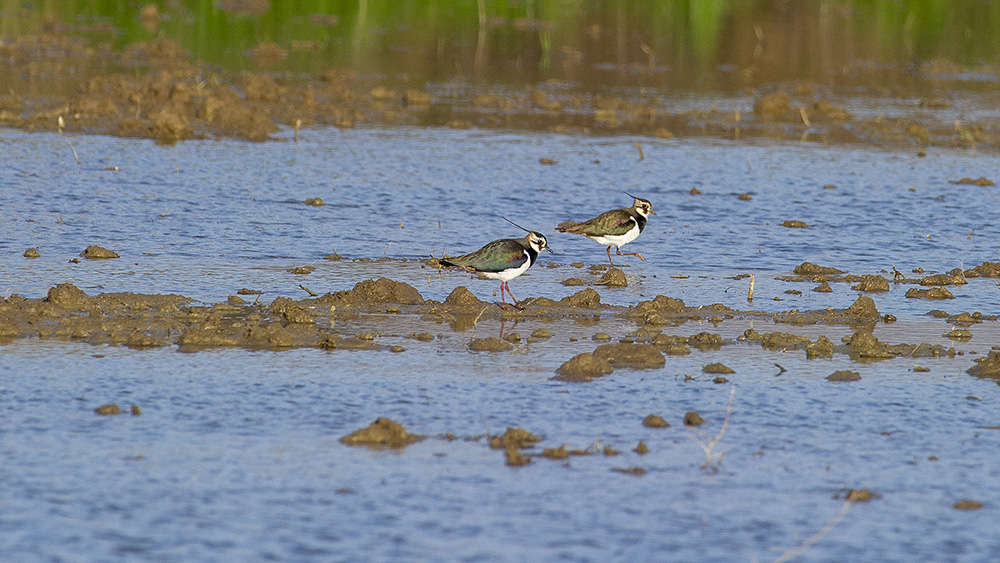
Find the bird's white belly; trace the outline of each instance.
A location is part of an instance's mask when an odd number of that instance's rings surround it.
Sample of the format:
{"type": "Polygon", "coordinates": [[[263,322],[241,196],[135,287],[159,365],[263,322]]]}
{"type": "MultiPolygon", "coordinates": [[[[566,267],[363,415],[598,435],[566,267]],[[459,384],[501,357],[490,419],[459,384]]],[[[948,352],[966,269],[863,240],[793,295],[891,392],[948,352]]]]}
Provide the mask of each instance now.
{"type": "Polygon", "coordinates": [[[493,279],[505,282],[509,281],[524,273],[531,265],[530,255],[525,250],[522,255],[526,258],[524,262],[519,268],[513,268],[497,272],[481,272],[482,276],[489,279],[493,279]]]}
{"type": "Polygon", "coordinates": [[[637,223],[633,223],[633,227],[629,231],[622,235],[608,235],[592,237],[592,239],[600,244],[607,246],[614,246],[619,247],[636,239],[641,232],[637,223]]]}

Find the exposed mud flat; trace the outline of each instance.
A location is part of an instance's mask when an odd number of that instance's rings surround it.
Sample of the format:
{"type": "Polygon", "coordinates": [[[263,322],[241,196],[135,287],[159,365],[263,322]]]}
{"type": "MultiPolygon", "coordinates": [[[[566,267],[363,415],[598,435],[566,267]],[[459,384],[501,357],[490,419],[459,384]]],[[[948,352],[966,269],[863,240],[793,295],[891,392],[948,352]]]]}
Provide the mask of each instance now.
{"type": "MultiPolygon", "coordinates": [[[[686,356],[694,349],[704,352],[749,350],[740,344],[754,344],[774,352],[800,351],[807,360],[843,356],[861,363],[903,357],[957,358],[966,355],[954,347],[924,342],[882,342],[873,333],[877,325],[894,324],[896,317],[880,312],[871,298],[862,294],[848,308],[768,313],[735,309],[719,304],[691,306],[676,298],[661,295],[626,306],[603,304],[597,290],[588,287],[558,301],[540,297],[525,299],[522,311],[503,309],[497,304],[482,301],[461,285],[442,302],[426,299],[412,285],[387,278],[360,281],[351,289],[298,300],[280,296],[269,303],[249,302],[235,295],[223,303],[200,304],[185,296],[108,293],[91,296],[69,283],[52,287],[44,298],[27,298],[14,294],[0,302],[0,343],[25,338],[63,339],[136,348],[175,347],[182,352],[214,348],[243,348],[253,350],[280,350],[318,348],[330,351],[359,350],[405,352],[406,346],[381,343],[403,337],[415,346],[464,347],[471,353],[510,352],[526,344],[562,338],[582,323],[591,327],[596,345],[592,351],[574,355],[555,371],[555,380],[590,381],[620,369],[651,370],[662,368],[669,356],[686,356]],[[751,319],[789,327],[787,331],[761,332],[749,328],[736,338],[723,338],[726,323],[751,319]],[[800,328],[845,327],[852,333],[835,342],[822,333],[814,338],[795,333],[800,328]],[[548,327],[536,329],[526,339],[502,326],[528,321],[545,321],[548,327]],[[709,323],[722,330],[683,335],[670,333],[688,322],[709,323]],[[338,320],[365,320],[373,330],[348,334],[338,329],[338,320]],[[601,326],[629,322],[635,327],[614,343],[601,326]],[[453,332],[474,331],[469,341],[437,338],[431,333],[444,325],[453,332]],[[475,336],[479,322],[502,320],[500,336],[475,336]],[[424,331],[407,330],[415,325],[426,327],[424,331]]],[[[998,321],[998,316],[966,312],[953,315],[932,313],[951,323],[967,327],[998,321]]],[[[848,282],[852,276],[806,263],[796,269],[800,276],[848,282]]],[[[968,370],[973,376],[996,377],[995,352],[968,370]]],[[[718,361],[704,366],[705,374],[728,375],[735,371],[718,361]]],[[[942,334],[953,341],[969,341],[974,333],[963,327],[942,334]]],[[[985,264],[967,272],[993,271],[985,264]]]]}
{"type": "MultiPolygon", "coordinates": [[[[520,92],[467,84],[461,97],[451,94],[447,86],[426,88],[392,83],[348,69],[334,68],[304,76],[278,75],[265,72],[226,73],[195,59],[177,42],[166,38],[129,44],[119,50],[86,48],[79,39],[57,34],[41,34],[0,45],[1,72],[10,76],[39,76],[58,84],[50,89],[0,93],[0,125],[35,131],[70,131],[155,139],[168,144],[189,139],[231,137],[255,141],[270,140],[282,125],[298,136],[300,129],[322,124],[348,128],[367,125],[508,128],[580,134],[637,134],[656,139],[706,135],[734,139],[811,139],[826,143],[861,143],[892,147],[977,147],[988,150],[1000,150],[1000,125],[994,120],[953,122],[937,118],[915,105],[909,114],[890,117],[857,112],[828,101],[832,93],[805,83],[791,89],[785,84],[772,84],[754,89],[752,107],[741,112],[742,99],[734,99],[732,108],[677,109],[655,96],[623,97],[619,94],[573,91],[542,85],[520,92]]],[[[919,93],[906,93],[911,83],[899,83],[893,96],[917,98],[919,93]]],[[[793,221],[786,226],[801,227],[806,224],[793,221]]]]}

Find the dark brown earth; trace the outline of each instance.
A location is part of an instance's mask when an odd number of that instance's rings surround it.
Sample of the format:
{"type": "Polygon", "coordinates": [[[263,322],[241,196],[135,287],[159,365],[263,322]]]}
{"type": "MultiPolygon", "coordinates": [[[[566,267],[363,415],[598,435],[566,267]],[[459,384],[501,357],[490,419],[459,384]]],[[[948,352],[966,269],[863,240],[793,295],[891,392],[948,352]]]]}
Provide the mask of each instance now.
{"type": "MultiPolygon", "coordinates": [[[[602,304],[600,293],[591,286],[558,301],[541,297],[525,299],[522,311],[505,310],[480,300],[464,287],[458,287],[442,302],[427,300],[411,285],[386,278],[360,281],[351,289],[298,300],[280,296],[268,304],[247,301],[235,295],[220,304],[199,304],[184,296],[109,293],[91,296],[69,283],[52,287],[44,298],[26,298],[14,293],[0,302],[0,343],[22,338],[60,339],[141,348],[172,346],[183,352],[219,347],[279,350],[297,348],[317,348],[334,352],[346,350],[406,352],[403,347],[380,344],[380,334],[407,336],[396,329],[396,319],[407,318],[449,327],[454,331],[473,330],[462,346],[473,352],[507,353],[531,343],[549,339],[562,324],[599,323],[604,319],[621,319],[634,323],[635,329],[615,343],[610,335],[594,334],[595,349],[569,358],[556,370],[555,379],[587,382],[621,369],[635,370],[663,368],[667,356],[691,354],[691,349],[710,351],[733,345],[757,345],[776,352],[800,351],[809,359],[843,356],[862,363],[897,357],[958,357],[963,353],[939,344],[879,341],[872,333],[878,324],[895,322],[893,316],[880,312],[871,298],[863,295],[846,309],[795,310],[773,313],[737,310],[719,304],[690,306],[682,300],[661,295],[625,307],[602,304]],[[760,332],[750,329],[734,341],[709,330],[683,336],[669,331],[689,321],[708,321],[717,327],[730,319],[759,319],[790,326],[848,327],[852,333],[838,343],[821,334],[814,339],[788,331],[760,332]],[[517,322],[531,318],[551,322],[552,329],[535,329],[527,340],[516,333],[476,336],[476,324],[485,319],[517,322]],[[338,331],[335,318],[353,319],[367,315],[383,325],[385,330],[360,333],[338,331]]],[[[997,322],[997,316],[973,312],[950,313],[932,310],[931,315],[948,324],[939,332],[957,342],[975,342],[976,325],[997,322]]],[[[969,369],[969,374],[1000,379],[1000,360],[994,352],[969,369]]],[[[808,275],[833,276],[839,281],[852,276],[829,268],[806,263],[797,268],[796,281],[808,275]]],[[[1000,269],[988,262],[960,273],[965,277],[998,276],[1000,269]]],[[[408,332],[414,346],[437,341],[433,332],[408,332]]],[[[706,364],[705,373],[728,374],[727,367],[706,364]]],[[[919,284],[920,280],[893,280],[892,285],[919,284]]],[[[881,276],[853,276],[862,280],[881,276]]]]}
{"type": "Polygon", "coordinates": [[[666,428],[670,426],[670,425],[665,419],[658,415],[650,414],[643,419],[643,426],[650,428],[666,428]]]}
{"type": "Polygon", "coordinates": [[[380,417],[367,427],[353,432],[340,438],[340,442],[349,445],[362,445],[374,447],[381,447],[400,448],[423,439],[425,437],[408,433],[402,425],[388,418],[380,417]]]}
{"type": "MultiPolygon", "coordinates": [[[[0,126],[36,131],[64,131],[148,138],[169,144],[188,139],[231,137],[255,141],[271,140],[282,125],[294,131],[295,138],[311,126],[331,126],[347,129],[367,125],[410,125],[541,130],[574,134],[586,133],[641,135],[662,139],[686,136],[710,136],[737,139],[758,137],[924,149],[936,146],[1000,150],[1000,126],[992,120],[958,122],[939,120],[917,108],[901,116],[854,114],[832,103],[810,85],[764,84],[749,93],[756,98],[752,112],[720,111],[715,108],[677,110],[655,95],[630,98],[541,86],[516,92],[489,84],[476,85],[458,98],[445,87],[398,84],[375,73],[364,74],[345,68],[318,69],[312,74],[280,75],[264,72],[226,72],[192,57],[179,43],[167,38],[129,44],[119,48],[87,46],[84,41],[56,31],[19,37],[0,46],[0,76],[31,77],[48,87],[7,88],[0,92],[0,126]]],[[[253,59],[264,62],[284,56],[284,50],[271,42],[253,48],[253,59]]],[[[921,97],[908,82],[895,86],[894,96],[901,99],[921,97]]],[[[993,182],[983,178],[956,181],[986,187],[993,182]]],[[[555,160],[542,158],[542,164],[557,165],[555,160]]]]}

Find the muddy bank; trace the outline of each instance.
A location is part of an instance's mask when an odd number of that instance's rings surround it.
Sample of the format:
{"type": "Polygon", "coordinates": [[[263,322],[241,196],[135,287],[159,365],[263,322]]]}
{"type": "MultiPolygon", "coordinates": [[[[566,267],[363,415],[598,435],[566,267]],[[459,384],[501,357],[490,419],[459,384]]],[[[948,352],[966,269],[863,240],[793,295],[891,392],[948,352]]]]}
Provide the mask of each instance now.
{"type": "MultiPolygon", "coordinates": [[[[129,44],[119,49],[88,47],[81,39],[51,32],[0,43],[0,76],[13,86],[0,94],[0,125],[34,131],[66,131],[153,139],[168,144],[189,139],[231,137],[255,141],[270,140],[283,125],[296,137],[309,127],[408,126],[536,130],[576,134],[628,134],[660,139],[688,136],[710,136],[737,140],[759,138],[817,141],[823,143],[856,143],[892,147],[975,147],[980,150],[1000,150],[1000,124],[989,118],[956,122],[914,104],[909,112],[894,104],[892,117],[835,105],[829,98],[851,100],[858,90],[839,92],[832,86],[769,84],[735,94],[731,107],[676,108],[661,95],[622,97],[620,93],[581,91],[543,83],[516,91],[489,83],[464,85],[459,95],[445,85],[421,86],[342,68],[330,68],[302,75],[255,72],[228,73],[192,57],[179,43],[167,38],[129,44]],[[44,80],[51,87],[37,88],[22,77],[44,80]],[[742,108],[749,93],[752,108],[742,108]]],[[[897,85],[896,98],[919,98],[920,87],[907,82],[897,85]]]]}
{"type": "MultiPolygon", "coordinates": [[[[962,357],[965,352],[935,342],[882,342],[872,333],[878,325],[896,321],[892,315],[879,311],[871,297],[861,295],[848,308],[768,313],[733,309],[719,304],[691,306],[682,300],[662,295],[627,306],[604,305],[597,290],[588,287],[558,301],[541,297],[525,298],[523,311],[504,310],[495,303],[483,302],[461,285],[442,302],[426,299],[408,283],[381,278],[361,281],[351,289],[298,300],[280,296],[269,303],[249,302],[235,294],[223,303],[201,304],[183,296],[109,293],[91,296],[69,283],[52,287],[43,298],[27,298],[14,294],[0,302],[0,343],[23,338],[59,339],[136,348],[175,346],[180,352],[222,347],[276,350],[311,347],[333,351],[361,350],[403,352],[410,346],[452,347],[474,353],[509,353],[542,341],[557,341],[580,326],[593,326],[594,350],[575,354],[556,370],[555,378],[570,381],[588,381],[622,370],[654,370],[664,368],[668,357],[727,349],[740,350],[752,345],[777,352],[799,351],[807,360],[842,357],[861,363],[900,357],[962,357]],[[708,322],[719,328],[731,320],[759,319],[790,327],[788,331],[760,332],[751,328],[732,339],[710,330],[684,335],[671,332],[689,321],[708,322]],[[795,333],[796,327],[848,328],[851,334],[835,341],[826,335],[810,337],[795,333]],[[612,336],[601,330],[602,322],[631,323],[634,328],[614,342],[612,336]],[[527,338],[510,329],[504,335],[504,323],[515,327],[521,322],[543,321],[547,328],[533,327],[527,338]],[[338,328],[340,323],[365,318],[375,329],[358,332],[338,328]],[[502,321],[500,336],[477,333],[483,320],[502,321]],[[441,328],[455,337],[442,337],[441,328]]],[[[998,318],[977,312],[952,314],[935,310],[927,322],[949,323],[950,327],[939,332],[953,342],[968,342],[979,324],[996,322],[998,318]]],[[[996,360],[993,356],[981,360],[969,373],[993,378],[996,360]]],[[[711,364],[704,368],[705,374],[740,376],[727,366],[711,364]]]]}

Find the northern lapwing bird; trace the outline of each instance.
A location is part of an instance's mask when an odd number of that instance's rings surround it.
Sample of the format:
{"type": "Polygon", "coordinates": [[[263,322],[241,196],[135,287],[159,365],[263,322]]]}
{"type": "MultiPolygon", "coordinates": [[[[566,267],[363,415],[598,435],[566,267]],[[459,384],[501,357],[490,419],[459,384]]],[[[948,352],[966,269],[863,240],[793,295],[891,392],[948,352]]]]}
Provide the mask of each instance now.
{"type": "Polygon", "coordinates": [[[460,256],[440,259],[440,264],[444,266],[455,266],[480,275],[486,278],[500,281],[501,307],[506,309],[504,290],[512,297],[514,308],[523,309],[510,291],[508,282],[526,271],[534,263],[542,250],[552,250],[548,247],[546,237],[540,233],[524,229],[529,233],[521,239],[502,239],[491,242],[476,251],[460,256]]]}
{"type": "Polygon", "coordinates": [[[611,246],[615,246],[617,255],[634,255],[645,262],[645,258],[639,253],[621,253],[620,247],[636,239],[645,227],[649,213],[656,214],[648,200],[632,196],[634,200],[632,207],[613,210],[603,213],[592,219],[579,223],[567,221],[556,227],[556,231],[579,234],[606,246],[609,262],[614,266],[610,253],[611,246]]]}

